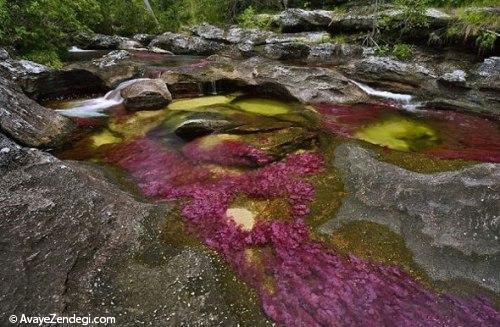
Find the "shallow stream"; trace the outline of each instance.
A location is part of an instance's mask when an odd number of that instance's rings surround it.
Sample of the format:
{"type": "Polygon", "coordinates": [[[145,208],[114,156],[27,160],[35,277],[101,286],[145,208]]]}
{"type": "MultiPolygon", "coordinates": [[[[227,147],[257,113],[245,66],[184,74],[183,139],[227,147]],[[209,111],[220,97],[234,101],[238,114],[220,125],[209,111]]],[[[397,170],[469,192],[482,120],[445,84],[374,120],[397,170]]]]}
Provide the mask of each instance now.
{"type": "Polygon", "coordinates": [[[373,325],[400,325],[404,322],[427,321],[432,325],[468,325],[495,324],[499,318],[493,307],[499,296],[476,285],[467,288],[461,281],[436,281],[415,262],[404,238],[385,226],[365,221],[346,223],[329,235],[321,231],[321,226],[334,219],[346,196],[342,174],[333,162],[336,148],[346,143],[369,149],[376,159],[414,172],[431,173],[456,170],[482,162],[500,162],[500,131],[498,122],[493,119],[449,111],[435,111],[422,107],[409,111],[397,103],[386,102],[351,105],[318,104],[310,105],[238,93],[177,99],[164,109],[155,111],[127,112],[121,103],[119,92],[114,91],[101,98],[52,102],[50,106],[75,120],[80,127],[72,147],[56,151],[57,156],[64,159],[89,161],[118,170],[132,180],[143,196],[153,201],[176,203],[182,227],[175,240],[189,246],[192,237],[216,253],[238,278],[252,289],[266,315],[280,324],[308,326],[338,324],[353,325],[372,320],[373,325]]]}

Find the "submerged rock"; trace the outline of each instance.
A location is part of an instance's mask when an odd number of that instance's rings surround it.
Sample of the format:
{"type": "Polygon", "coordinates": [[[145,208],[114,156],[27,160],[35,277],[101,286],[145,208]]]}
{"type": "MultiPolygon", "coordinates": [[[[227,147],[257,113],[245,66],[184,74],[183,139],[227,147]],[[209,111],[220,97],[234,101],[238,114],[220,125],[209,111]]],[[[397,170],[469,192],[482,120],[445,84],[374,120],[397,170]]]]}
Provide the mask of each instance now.
{"type": "Polygon", "coordinates": [[[48,147],[58,145],[65,141],[74,126],[69,119],[59,115],[54,111],[41,106],[22,93],[15,84],[1,77],[0,78],[0,124],[1,130],[22,144],[34,147],[48,147]]]}
{"type": "Polygon", "coordinates": [[[121,90],[121,94],[125,108],[132,111],[147,110],[154,110],[162,108],[171,103],[172,97],[164,81],[160,79],[140,79],[121,90]]]}
{"type": "Polygon", "coordinates": [[[355,145],[347,144],[339,147],[335,154],[335,165],[342,171],[346,191],[348,195],[336,217],[320,229],[325,233],[330,233],[345,222],[361,220],[370,221],[387,226],[404,237],[407,246],[412,252],[415,260],[432,278],[442,280],[463,279],[472,281],[495,292],[500,291],[500,282],[496,267],[500,264],[500,257],[498,213],[498,204],[500,200],[500,166],[496,164],[485,164],[477,165],[458,171],[430,174],[425,174],[408,171],[393,165],[376,160],[371,152],[355,145]]]}

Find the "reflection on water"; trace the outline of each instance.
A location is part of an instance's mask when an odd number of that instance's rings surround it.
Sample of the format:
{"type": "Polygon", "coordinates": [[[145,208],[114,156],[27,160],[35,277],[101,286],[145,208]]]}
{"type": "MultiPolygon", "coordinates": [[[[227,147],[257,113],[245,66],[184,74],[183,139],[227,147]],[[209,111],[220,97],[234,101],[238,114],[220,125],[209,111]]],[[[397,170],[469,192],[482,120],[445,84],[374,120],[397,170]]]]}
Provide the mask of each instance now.
{"type": "Polygon", "coordinates": [[[424,274],[414,262],[401,237],[375,224],[345,227],[332,235],[331,246],[325,244],[314,230],[316,215],[335,215],[333,204],[338,205],[344,195],[338,174],[331,160],[332,148],[350,138],[383,146],[394,153],[404,152],[405,159],[415,152],[421,162],[427,157],[459,158],[484,161],[500,161],[500,132],[493,121],[457,113],[424,111],[417,113],[401,113],[396,108],[384,105],[357,105],[353,106],[317,105],[312,109],[297,103],[278,102],[274,99],[258,99],[236,95],[179,100],[162,110],[147,112],[130,113],[112,107],[103,119],[103,125],[69,149],[59,153],[59,157],[83,160],[92,160],[119,168],[132,177],[144,195],[162,201],[175,201],[180,204],[179,214],[188,231],[206,246],[218,253],[242,281],[255,290],[266,314],[279,324],[290,326],[370,325],[473,325],[494,326],[500,324],[500,316],[486,299],[472,297],[465,299],[449,294],[437,292],[432,285],[420,281],[424,274]],[[373,239],[356,242],[370,231],[373,239]]]}

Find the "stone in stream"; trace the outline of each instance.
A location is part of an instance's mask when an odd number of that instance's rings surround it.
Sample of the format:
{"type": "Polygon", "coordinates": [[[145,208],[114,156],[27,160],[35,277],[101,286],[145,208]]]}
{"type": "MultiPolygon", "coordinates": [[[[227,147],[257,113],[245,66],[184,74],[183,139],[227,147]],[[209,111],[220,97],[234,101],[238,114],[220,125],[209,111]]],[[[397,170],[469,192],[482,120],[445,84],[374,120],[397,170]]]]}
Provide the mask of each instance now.
{"type": "Polygon", "coordinates": [[[17,85],[10,81],[0,77],[0,129],[18,142],[33,147],[49,147],[59,145],[67,140],[68,136],[73,129],[73,124],[69,119],[58,114],[54,111],[43,107],[23,94],[17,85]]]}
{"type": "Polygon", "coordinates": [[[479,164],[457,171],[429,174],[412,172],[387,163],[378,161],[371,152],[353,144],[346,144],[337,148],[335,155],[335,164],[342,173],[347,196],[336,217],[319,229],[324,233],[329,234],[345,223],[361,220],[374,222],[386,226],[403,237],[408,248],[412,251],[414,261],[424,269],[432,278],[440,280],[450,280],[459,279],[471,281],[495,292],[500,292],[500,281],[498,273],[498,267],[500,263],[500,247],[498,239],[500,231],[499,218],[500,188],[500,164],[479,164]]]}
{"type": "Polygon", "coordinates": [[[123,99],[123,103],[126,109],[131,111],[150,110],[162,109],[172,101],[172,97],[164,81],[160,79],[140,79],[121,90],[121,95],[123,99]]]}
{"type": "Polygon", "coordinates": [[[179,125],[175,126],[174,133],[178,136],[185,140],[191,140],[198,137],[210,134],[220,133],[235,127],[239,126],[238,122],[233,121],[224,115],[216,112],[196,112],[187,116],[179,125]]]}

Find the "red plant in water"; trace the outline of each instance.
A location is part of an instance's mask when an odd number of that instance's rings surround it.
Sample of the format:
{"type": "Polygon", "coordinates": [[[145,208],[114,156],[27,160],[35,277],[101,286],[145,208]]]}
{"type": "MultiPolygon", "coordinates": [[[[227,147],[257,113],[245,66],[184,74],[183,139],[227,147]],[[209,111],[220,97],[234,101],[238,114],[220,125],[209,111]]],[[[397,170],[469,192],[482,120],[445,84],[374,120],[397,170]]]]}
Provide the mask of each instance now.
{"type": "MultiPolygon", "coordinates": [[[[418,117],[424,118],[440,137],[440,144],[423,152],[429,155],[444,159],[459,159],[490,162],[500,162],[500,131],[495,122],[488,119],[451,111],[438,111],[426,110],[418,113],[418,117]]],[[[384,114],[398,114],[398,109],[387,105],[371,104],[347,105],[318,104],[314,107],[322,116],[323,127],[330,133],[344,137],[353,138],[358,129],[383,119],[384,114]]]]}
{"type": "Polygon", "coordinates": [[[371,263],[352,256],[348,258],[341,257],[310,238],[303,219],[308,212],[308,205],[314,196],[314,188],[302,178],[321,171],[324,165],[322,156],[315,152],[290,155],[283,160],[238,176],[230,175],[220,178],[213,178],[209,172],[174,151],[168,150],[148,139],[141,139],[119,145],[108,153],[105,160],[126,170],[134,177],[145,194],[162,199],[183,199],[182,216],[189,231],[196,234],[207,246],[216,251],[229,263],[239,276],[259,292],[264,310],[278,324],[288,326],[332,326],[336,325],[361,326],[499,326],[500,314],[483,298],[464,300],[445,294],[433,294],[415,282],[398,268],[371,263]],[[258,222],[251,231],[244,231],[226,217],[225,213],[233,199],[239,195],[244,195],[251,198],[267,198],[284,197],[288,199],[293,219],[292,223],[279,220],[268,222],[258,222]],[[245,255],[247,251],[254,248],[269,249],[262,254],[260,264],[256,264],[245,255]]]}

